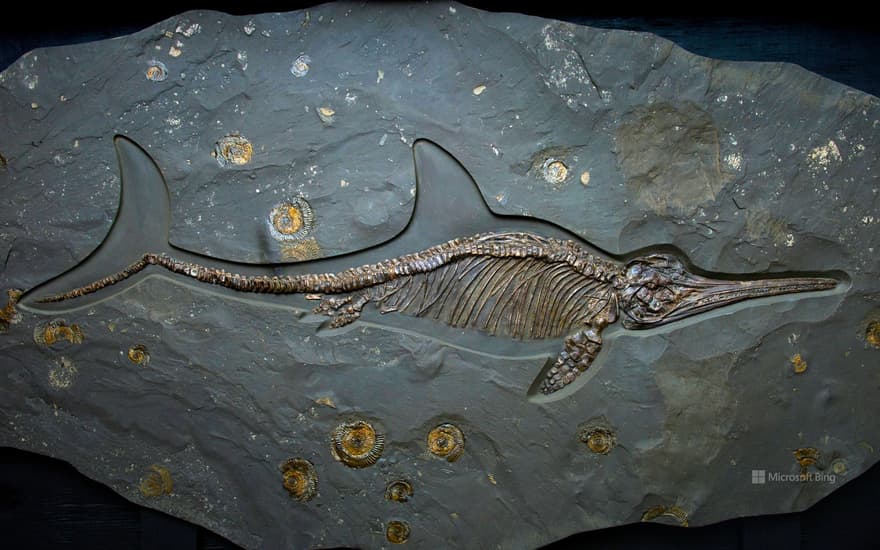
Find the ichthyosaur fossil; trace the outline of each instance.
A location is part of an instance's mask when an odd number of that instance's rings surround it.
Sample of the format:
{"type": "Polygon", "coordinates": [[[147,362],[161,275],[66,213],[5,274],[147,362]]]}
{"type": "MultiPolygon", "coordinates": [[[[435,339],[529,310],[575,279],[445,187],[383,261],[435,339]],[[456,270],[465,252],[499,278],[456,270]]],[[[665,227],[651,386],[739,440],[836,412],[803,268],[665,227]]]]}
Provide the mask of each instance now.
{"type": "Polygon", "coordinates": [[[256,265],[224,261],[183,250],[169,244],[170,204],[168,189],[157,165],[142,148],[122,136],[115,139],[123,186],[117,216],[104,242],[77,267],[27,292],[19,303],[27,310],[46,313],[83,308],[133,284],[134,275],[157,268],[234,291],[273,295],[300,295],[321,301],[314,312],[330,316],[329,327],[340,327],[356,321],[367,304],[374,303],[381,313],[395,312],[435,320],[451,326],[519,340],[563,339],[563,349],[545,365],[533,387],[547,395],[564,388],[590,367],[602,348],[602,330],[619,319],[627,329],[651,328],[749,299],[796,293],[827,291],[839,286],[837,277],[801,276],[735,279],[705,276],[688,269],[682,259],[671,253],[653,253],[624,259],[604,253],[560,227],[536,219],[492,213],[472,178],[452,156],[426,139],[414,143],[417,190],[413,213],[407,226],[392,239],[363,251],[297,264],[256,265]]]}

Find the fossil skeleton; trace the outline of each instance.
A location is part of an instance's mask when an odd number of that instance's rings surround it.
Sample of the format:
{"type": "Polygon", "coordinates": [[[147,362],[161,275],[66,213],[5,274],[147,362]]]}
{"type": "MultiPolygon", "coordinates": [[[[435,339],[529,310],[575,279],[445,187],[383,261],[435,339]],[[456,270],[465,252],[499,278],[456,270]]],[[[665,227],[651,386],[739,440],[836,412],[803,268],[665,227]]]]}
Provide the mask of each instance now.
{"type": "Polygon", "coordinates": [[[330,316],[332,328],[355,322],[366,304],[374,303],[382,313],[395,312],[434,319],[454,327],[478,329],[489,334],[527,340],[565,337],[564,348],[544,372],[539,391],[547,395],[562,389],[590,367],[602,347],[602,330],[620,318],[625,328],[650,328],[750,298],[833,289],[839,281],[822,277],[791,277],[755,280],[714,279],[689,272],[681,261],[669,254],[650,254],[624,263],[601,258],[574,240],[551,238],[528,232],[489,232],[452,240],[417,252],[332,273],[309,273],[290,275],[243,275],[148,251],[122,270],[71,290],[36,298],[37,303],[61,302],[91,294],[118,283],[153,265],[199,281],[244,292],[275,294],[306,294],[321,300],[314,312],[330,316]]]}

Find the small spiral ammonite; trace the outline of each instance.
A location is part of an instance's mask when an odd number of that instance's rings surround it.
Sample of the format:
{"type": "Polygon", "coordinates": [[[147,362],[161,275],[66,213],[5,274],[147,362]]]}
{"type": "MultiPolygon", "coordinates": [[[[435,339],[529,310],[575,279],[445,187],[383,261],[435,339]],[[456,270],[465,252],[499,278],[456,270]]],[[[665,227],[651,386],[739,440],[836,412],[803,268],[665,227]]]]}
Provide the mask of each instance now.
{"type": "Polygon", "coordinates": [[[290,72],[296,77],[304,77],[308,72],[310,68],[311,58],[307,55],[303,54],[296,58],[292,64],[290,68],[290,72]]]}
{"type": "Polygon", "coordinates": [[[578,433],[578,437],[581,442],[585,444],[590,451],[596,454],[606,455],[611,451],[616,444],[616,436],[613,429],[603,417],[599,417],[587,421],[579,426],[578,433]]]}
{"type": "Polygon", "coordinates": [[[296,197],[288,201],[276,205],[269,214],[268,223],[270,232],[273,238],[279,241],[300,241],[306,238],[312,231],[315,225],[315,214],[310,204],[303,197],[296,197]]]}
{"type": "Polygon", "coordinates": [[[148,364],[150,360],[150,355],[145,346],[141,344],[137,344],[128,349],[127,356],[130,361],[135,364],[144,366],[148,364]]]}
{"type": "Polygon", "coordinates": [[[250,162],[253,154],[253,146],[247,138],[239,134],[229,134],[219,139],[216,143],[214,149],[211,153],[221,167],[225,168],[244,165],[250,162]]]}
{"type": "Polygon", "coordinates": [[[385,498],[388,500],[396,502],[406,502],[413,494],[413,489],[411,484],[405,480],[393,480],[386,485],[385,498]]]}
{"type": "Polygon", "coordinates": [[[342,424],[335,428],[331,434],[331,450],[335,459],[353,468],[363,468],[374,464],[380,457],[384,449],[384,435],[377,432],[370,423],[361,420],[342,424]]]}
{"type": "Polygon", "coordinates": [[[168,70],[166,66],[163,62],[156,60],[150,60],[145,73],[146,78],[151,81],[158,82],[164,81],[167,78],[168,70]]]}
{"type": "Polygon", "coordinates": [[[170,494],[173,490],[173,480],[169,470],[165,467],[154,464],[150,466],[150,470],[141,480],[139,486],[140,492],[147,497],[158,497],[166,494],[170,494]]]}
{"type": "Polygon", "coordinates": [[[280,467],[284,487],[294,499],[303,502],[311,500],[317,493],[318,480],[316,470],[311,462],[302,458],[293,458],[284,462],[280,467]]]}
{"type": "Polygon", "coordinates": [[[445,423],[436,427],[430,431],[427,437],[427,446],[429,451],[436,456],[445,459],[450,462],[454,462],[463,454],[465,446],[465,441],[463,433],[456,425],[445,423]]]}
{"type": "Polygon", "coordinates": [[[386,537],[389,542],[396,544],[402,544],[406,542],[410,535],[410,527],[405,521],[393,520],[388,522],[386,529],[386,537]]]}

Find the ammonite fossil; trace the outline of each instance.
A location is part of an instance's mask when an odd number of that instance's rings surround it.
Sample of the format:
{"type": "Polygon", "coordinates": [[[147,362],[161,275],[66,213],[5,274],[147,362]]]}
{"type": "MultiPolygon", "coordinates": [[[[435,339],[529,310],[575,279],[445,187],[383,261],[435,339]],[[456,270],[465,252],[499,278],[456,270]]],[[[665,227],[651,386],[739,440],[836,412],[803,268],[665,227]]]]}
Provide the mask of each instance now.
{"type": "Polygon", "coordinates": [[[405,480],[393,480],[386,485],[385,498],[388,500],[396,502],[406,502],[413,494],[413,489],[411,484],[405,480]]]}
{"type": "Polygon", "coordinates": [[[140,344],[137,344],[128,349],[127,356],[132,363],[139,365],[147,365],[150,360],[150,355],[145,346],[140,344]]]}
{"type": "Polygon", "coordinates": [[[334,429],[331,435],[331,448],[334,458],[352,468],[363,468],[374,464],[380,457],[384,448],[384,435],[377,432],[369,422],[361,420],[341,424],[334,429]]]}
{"type": "Polygon", "coordinates": [[[403,544],[408,540],[410,533],[410,527],[405,521],[393,520],[388,522],[386,529],[386,537],[389,542],[396,544],[403,544]]]}
{"type": "Polygon", "coordinates": [[[173,490],[173,480],[169,470],[163,466],[155,465],[151,465],[150,470],[141,480],[139,486],[140,492],[147,497],[158,497],[166,494],[170,494],[173,490]]]}
{"type": "Polygon", "coordinates": [[[436,427],[430,431],[427,437],[427,446],[429,451],[434,455],[438,457],[443,458],[450,462],[454,462],[463,454],[465,446],[465,441],[463,433],[456,425],[445,423],[436,427]]]}
{"type": "Polygon", "coordinates": [[[303,502],[311,500],[317,493],[318,480],[316,470],[311,462],[302,458],[293,458],[284,462],[280,467],[284,487],[290,494],[295,499],[303,502]]]}
{"type": "Polygon", "coordinates": [[[614,431],[603,418],[598,418],[587,421],[579,426],[578,435],[580,441],[584,443],[591,452],[603,455],[608,454],[616,444],[616,436],[614,431]]]}

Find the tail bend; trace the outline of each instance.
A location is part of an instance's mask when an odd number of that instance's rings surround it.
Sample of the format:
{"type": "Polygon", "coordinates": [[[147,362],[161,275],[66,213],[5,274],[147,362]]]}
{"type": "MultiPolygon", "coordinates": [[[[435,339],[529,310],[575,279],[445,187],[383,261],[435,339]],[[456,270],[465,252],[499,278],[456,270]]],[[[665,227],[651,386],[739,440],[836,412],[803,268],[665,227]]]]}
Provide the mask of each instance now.
{"type": "MultiPolygon", "coordinates": [[[[49,304],[63,299],[90,294],[103,287],[120,282],[147,266],[144,253],[148,251],[160,254],[171,250],[168,240],[171,215],[169,193],[161,172],[150,156],[138,145],[126,137],[116,135],[114,142],[120,169],[121,189],[118,210],[109,232],[103,241],[91,254],[70,270],[26,292],[19,302],[23,309],[40,313],[59,310],[49,304]],[[108,271],[116,273],[109,276],[104,276],[108,271]]],[[[88,305],[78,301],[77,307],[88,305]]]]}

